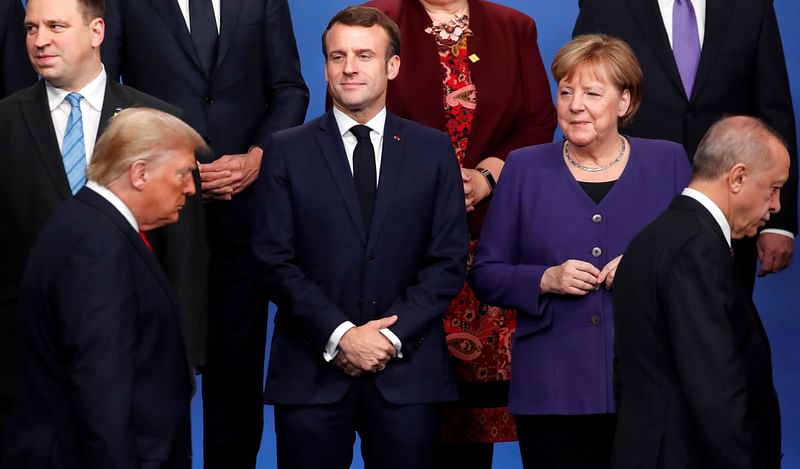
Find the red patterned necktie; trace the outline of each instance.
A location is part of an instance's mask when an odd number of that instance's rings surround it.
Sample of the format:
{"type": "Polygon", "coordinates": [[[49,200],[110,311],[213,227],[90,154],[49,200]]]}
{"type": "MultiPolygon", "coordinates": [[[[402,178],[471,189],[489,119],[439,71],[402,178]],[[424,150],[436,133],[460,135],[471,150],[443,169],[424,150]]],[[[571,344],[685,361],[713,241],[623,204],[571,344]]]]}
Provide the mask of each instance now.
{"type": "Polygon", "coordinates": [[[148,248],[152,253],[153,249],[149,241],[146,236],[146,235],[143,231],[139,230],[139,235],[142,240],[147,248],[148,248]]]}

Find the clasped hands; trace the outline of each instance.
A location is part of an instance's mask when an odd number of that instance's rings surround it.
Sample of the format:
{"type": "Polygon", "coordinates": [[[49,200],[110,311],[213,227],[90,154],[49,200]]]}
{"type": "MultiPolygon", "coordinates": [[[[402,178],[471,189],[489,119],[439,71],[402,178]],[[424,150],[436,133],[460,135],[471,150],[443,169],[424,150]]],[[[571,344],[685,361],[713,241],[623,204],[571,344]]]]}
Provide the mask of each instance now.
{"type": "Polygon", "coordinates": [[[255,181],[259,173],[263,152],[261,148],[254,146],[245,154],[224,155],[210,163],[198,164],[202,186],[203,199],[226,200],[231,200],[233,196],[239,193],[255,181]]]}
{"type": "Polygon", "coordinates": [[[397,322],[397,315],[387,317],[371,321],[361,326],[354,327],[348,330],[341,338],[338,345],[338,353],[334,359],[334,364],[352,377],[357,377],[367,372],[375,372],[382,371],[390,360],[396,355],[396,351],[390,340],[379,331],[388,328],[397,322]]]}
{"type": "Polygon", "coordinates": [[[560,265],[551,267],[545,270],[540,281],[540,292],[577,295],[585,295],[603,286],[608,289],[612,289],[617,268],[622,257],[622,254],[613,259],[600,270],[590,263],[583,261],[572,259],[566,261],[560,265]]]}

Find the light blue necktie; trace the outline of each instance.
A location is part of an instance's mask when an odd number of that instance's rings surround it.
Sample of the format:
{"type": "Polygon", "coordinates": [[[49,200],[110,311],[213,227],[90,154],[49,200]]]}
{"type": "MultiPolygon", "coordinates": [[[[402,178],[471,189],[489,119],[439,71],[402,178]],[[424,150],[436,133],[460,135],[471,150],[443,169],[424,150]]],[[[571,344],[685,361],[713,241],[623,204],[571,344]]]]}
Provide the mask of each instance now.
{"type": "Polygon", "coordinates": [[[675,0],[673,8],[673,53],[687,97],[691,98],[695,78],[700,58],[701,51],[696,16],[691,0],[675,0]]]}
{"type": "Polygon", "coordinates": [[[62,157],[70,188],[73,194],[77,193],[86,183],[86,161],[84,137],[80,105],[81,95],[77,93],[71,93],[65,96],[71,107],[63,142],[62,147],[62,157]]]}

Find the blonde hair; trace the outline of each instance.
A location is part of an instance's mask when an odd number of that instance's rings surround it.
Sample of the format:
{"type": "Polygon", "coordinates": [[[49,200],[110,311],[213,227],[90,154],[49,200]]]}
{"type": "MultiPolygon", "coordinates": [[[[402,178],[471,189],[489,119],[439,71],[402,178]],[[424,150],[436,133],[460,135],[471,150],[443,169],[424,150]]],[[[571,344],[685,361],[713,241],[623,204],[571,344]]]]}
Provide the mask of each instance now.
{"type": "Polygon", "coordinates": [[[208,152],[209,148],[197,132],[177,117],[155,109],[141,107],[123,110],[114,116],[96,144],[88,169],[88,178],[102,185],[106,186],[128,171],[136,160],[154,161],[166,152],[188,149],[194,151],[208,152]]]}
{"type": "Polygon", "coordinates": [[[624,126],[629,123],[641,104],[643,92],[643,74],[640,66],[631,47],[623,40],[603,34],[578,35],[567,43],[558,51],[551,64],[551,70],[554,80],[558,83],[563,79],[572,77],[579,67],[583,65],[590,65],[595,71],[604,70],[614,86],[621,92],[628,90],[630,94],[630,104],[627,111],[620,119],[620,125],[624,126]]]}

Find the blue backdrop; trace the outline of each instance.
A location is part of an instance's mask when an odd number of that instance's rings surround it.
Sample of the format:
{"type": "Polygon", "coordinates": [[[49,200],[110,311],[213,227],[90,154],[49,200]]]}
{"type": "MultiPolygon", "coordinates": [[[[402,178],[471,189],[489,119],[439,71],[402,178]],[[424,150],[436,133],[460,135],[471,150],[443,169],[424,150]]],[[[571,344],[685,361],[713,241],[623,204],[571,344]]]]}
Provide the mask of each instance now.
{"type": "MultiPolygon", "coordinates": [[[[772,344],[776,386],[780,397],[783,423],[784,469],[800,469],[800,356],[797,342],[800,337],[800,322],[796,307],[800,302],[800,255],[786,272],[758,280],[755,297],[772,344]]],[[[325,87],[320,41],[320,35],[332,14],[351,3],[343,0],[289,0],[305,78],[311,91],[311,103],[308,114],[311,118],[323,112],[325,87]]],[[[495,0],[527,13],[536,20],[539,31],[539,44],[544,62],[548,66],[558,48],[570,39],[572,27],[578,11],[576,0],[495,0]]],[[[791,29],[800,19],[800,3],[796,0],[774,0],[781,31],[792,88],[793,103],[796,115],[800,110],[800,32],[791,29]]],[[[271,407],[266,407],[264,434],[258,467],[263,469],[275,467],[275,449],[271,407]]],[[[516,444],[500,444],[496,452],[495,468],[521,468],[516,444]]],[[[193,402],[195,467],[200,469],[202,460],[201,419],[201,404],[199,394],[193,402]]],[[[353,467],[363,468],[357,450],[353,467]]]]}

